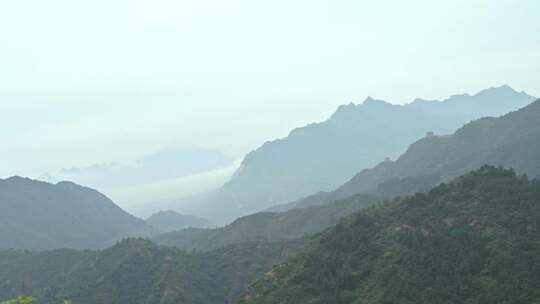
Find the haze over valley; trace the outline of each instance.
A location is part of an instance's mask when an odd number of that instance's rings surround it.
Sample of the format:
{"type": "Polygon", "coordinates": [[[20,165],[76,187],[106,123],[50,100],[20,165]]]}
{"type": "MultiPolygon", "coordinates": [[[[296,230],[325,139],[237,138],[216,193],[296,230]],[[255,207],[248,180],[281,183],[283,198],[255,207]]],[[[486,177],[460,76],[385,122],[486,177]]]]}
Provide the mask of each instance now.
{"type": "Polygon", "coordinates": [[[0,225],[0,304],[371,304],[540,303],[540,45],[537,1],[346,1],[308,0],[260,2],[246,1],[97,0],[91,2],[22,0],[0,3],[0,225]]]}

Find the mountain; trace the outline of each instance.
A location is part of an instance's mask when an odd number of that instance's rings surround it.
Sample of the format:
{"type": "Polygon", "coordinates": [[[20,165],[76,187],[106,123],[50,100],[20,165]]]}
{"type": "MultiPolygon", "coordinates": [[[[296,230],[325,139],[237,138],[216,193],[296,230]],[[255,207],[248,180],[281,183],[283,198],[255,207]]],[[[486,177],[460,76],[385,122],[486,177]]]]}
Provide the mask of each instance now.
{"type": "Polygon", "coordinates": [[[303,248],[302,242],[273,243],[253,242],[229,246],[215,251],[196,254],[189,254],[180,250],[156,245],[149,241],[141,239],[126,239],[109,248],[99,251],[80,251],[63,249],[41,252],[33,252],[13,250],[0,251],[0,300],[12,298],[22,295],[30,295],[36,298],[36,304],[52,304],[62,303],[61,299],[69,299],[78,304],[140,304],[162,303],[167,304],[219,304],[234,303],[238,301],[242,292],[257,278],[271,269],[274,264],[280,263],[303,248]]]}
{"type": "Polygon", "coordinates": [[[142,220],[127,213],[98,191],[69,182],[62,182],[54,184],[18,177],[11,177],[0,181],[0,248],[14,248],[40,250],[59,248],[100,248],[113,244],[115,240],[130,236],[147,236],[157,232],[142,220]]]}
{"type": "Polygon", "coordinates": [[[428,189],[438,184],[480,167],[485,164],[514,168],[518,172],[533,177],[540,177],[540,99],[523,108],[497,118],[483,118],[472,122],[464,126],[451,135],[445,136],[428,136],[412,144],[405,153],[395,161],[386,161],[381,163],[373,168],[363,170],[346,183],[334,191],[312,195],[285,206],[280,206],[280,209],[296,208],[327,203],[356,194],[369,192],[382,193],[389,195],[405,194],[428,189]]]}
{"type": "Polygon", "coordinates": [[[516,175],[513,171],[484,166],[480,169],[437,187],[426,194],[418,194],[390,202],[380,207],[365,210],[343,220],[338,225],[322,234],[307,252],[275,267],[249,289],[244,295],[241,303],[249,304],[308,303],[312,304],[335,303],[486,303],[537,303],[540,299],[540,203],[540,182],[516,175]]]}
{"type": "Polygon", "coordinates": [[[314,206],[310,208],[296,209],[281,213],[263,212],[243,217],[224,227],[211,229],[187,229],[157,235],[151,239],[158,244],[175,247],[190,251],[206,251],[224,247],[228,245],[252,241],[281,241],[298,239],[321,231],[338,223],[340,219],[363,208],[368,207],[380,202],[382,198],[372,195],[357,195],[322,206],[314,206]]]}
{"type": "MultiPolygon", "coordinates": [[[[534,98],[524,93],[520,93],[507,86],[485,89],[474,95],[456,95],[442,101],[431,101],[418,99],[406,105],[395,105],[379,100],[369,98],[361,104],[352,104],[340,106],[330,119],[293,130],[287,137],[266,143],[245,157],[240,167],[227,183],[205,202],[195,202],[196,208],[189,209],[176,208],[180,211],[196,214],[218,221],[227,222],[239,216],[263,210],[274,205],[287,203],[316,192],[333,190],[347,181],[363,169],[372,167],[387,157],[393,159],[405,152],[408,145],[429,132],[436,134],[448,134],[472,120],[487,116],[498,116],[529,104],[534,98]]],[[[183,208],[187,205],[184,200],[183,208]]]]}
{"type": "Polygon", "coordinates": [[[146,219],[146,223],[151,226],[159,230],[164,232],[168,232],[180,230],[188,228],[201,228],[210,227],[211,223],[207,220],[199,217],[189,215],[185,215],[169,210],[164,211],[160,211],[151,215],[150,217],[146,219]]]}
{"type": "Polygon", "coordinates": [[[289,204],[274,207],[267,212],[263,212],[241,218],[222,228],[216,229],[191,229],[159,235],[154,240],[158,243],[190,250],[206,250],[222,246],[260,238],[271,240],[279,240],[295,238],[319,232],[336,223],[342,217],[393,196],[428,191],[438,184],[487,164],[516,168],[517,172],[534,177],[540,176],[540,99],[521,109],[498,118],[485,118],[469,123],[450,136],[428,136],[411,145],[407,151],[395,161],[385,161],[374,168],[364,170],[352,179],[334,191],[317,193],[289,204]]]}

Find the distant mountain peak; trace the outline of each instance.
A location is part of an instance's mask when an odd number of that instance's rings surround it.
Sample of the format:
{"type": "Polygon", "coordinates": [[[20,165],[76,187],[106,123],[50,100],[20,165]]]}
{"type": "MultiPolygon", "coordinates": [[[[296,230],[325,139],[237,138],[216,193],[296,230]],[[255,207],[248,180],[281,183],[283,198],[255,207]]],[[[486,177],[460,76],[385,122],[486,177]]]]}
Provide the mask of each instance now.
{"type": "Polygon", "coordinates": [[[351,102],[350,103],[341,105],[337,108],[336,112],[350,110],[355,109],[357,105],[355,103],[351,102]]]}
{"type": "Polygon", "coordinates": [[[378,99],[368,96],[362,103],[358,104],[351,102],[347,104],[340,105],[332,116],[331,118],[336,119],[346,116],[353,115],[352,113],[355,113],[364,109],[368,109],[381,107],[388,106],[394,106],[394,105],[383,100],[378,99]]]}
{"type": "Polygon", "coordinates": [[[219,212],[203,210],[192,212],[215,219],[228,217],[226,221],[232,220],[233,216],[223,215],[236,213],[235,216],[265,209],[273,205],[294,201],[304,196],[321,191],[330,191],[337,188],[363,169],[373,167],[387,156],[394,160],[405,151],[411,143],[425,136],[427,131],[432,131],[437,135],[429,140],[433,142],[442,138],[441,134],[451,134],[468,122],[487,116],[496,117],[521,108],[534,100],[522,94],[503,93],[512,90],[504,87],[495,90],[502,90],[503,94],[496,93],[484,95],[464,94],[440,100],[417,100],[413,104],[395,105],[369,96],[362,102],[340,105],[330,119],[314,124],[294,129],[287,137],[266,143],[245,157],[240,168],[212,199],[208,199],[207,205],[227,206],[227,211],[219,212]]]}
{"type": "Polygon", "coordinates": [[[76,186],[81,187],[81,186],[73,182],[69,181],[59,181],[61,182],[57,182],[56,185],[65,186],[76,186]]]}
{"type": "Polygon", "coordinates": [[[350,113],[354,112],[357,106],[357,105],[352,102],[348,103],[350,104],[344,104],[339,106],[331,117],[331,119],[336,119],[344,115],[346,115],[346,113],[350,113]]]}
{"type": "Polygon", "coordinates": [[[455,94],[450,96],[450,99],[454,99],[465,98],[472,96],[467,93],[462,93],[464,94],[455,94]]]}
{"type": "Polygon", "coordinates": [[[87,187],[82,186],[76,183],[69,181],[61,181],[51,185],[64,189],[71,190],[87,190],[98,191],[87,187]]]}
{"type": "Polygon", "coordinates": [[[490,87],[481,91],[476,94],[474,95],[476,96],[486,95],[490,95],[511,94],[521,94],[515,90],[507,84],[502,84],[504,85],[498,86],[490,87]]]}
{"type": "Polygon", "coordinates": [[[415,98],[411,103],[411,104],[426,103],[439,102],[438,100],[434,100],[419,98],[415,98]]]}
{"type": "Polygon", "coordinates": [[[17,176],[12,176],[5,179],[3,180],[6,181],[10,181],[14,182],[21,181],[27,181],[31,179],[19,176],[15,175],[17,176]]]}
{"type": "Polygon", "coordinates": [[[370,96],[368,96],[364,101],[362,104],[362,105],[367,106],[385,105],[393,105],[383,100],[375,99],[370,96]]]}
{"type": "Polygon", "coordinates": [[[51,182],[39,179],[32,179],[32,178],[17,176],[18,175],[4,179],[0,179],[0,182],[6,182],[8,183],[22,185],[26,187],[32,187],[35,185],[40,185],[53,188],[70,189],[91,189],[86,187],[85,187],[70,181],[51,182]]]}
{"type": "Polygon", "coordinates": [[[48,184],[50,183],[46,182],[29,178],[16,175],[17,176],[12,176],[5,179],[0,179],[0,182],[5,182],[5,183],[22,185],[33,184],[48,184]]]}

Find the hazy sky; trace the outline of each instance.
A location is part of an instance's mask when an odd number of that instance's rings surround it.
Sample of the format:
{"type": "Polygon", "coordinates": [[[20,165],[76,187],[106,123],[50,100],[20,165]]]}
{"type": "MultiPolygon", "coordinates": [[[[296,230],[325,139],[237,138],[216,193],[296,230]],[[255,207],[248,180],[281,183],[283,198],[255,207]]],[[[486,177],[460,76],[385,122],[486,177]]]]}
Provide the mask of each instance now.
{"type": "Polygon", "coordinates": [[[0,0],[0,157],[0,176],[34,175],[64,167],[135,158],[173,143],[192,144],[219,149],[231,155],[241,155],[267,140],[286,135],[291,128],[327,118],[339,104],[361,101],[369,95],[395,103],[405,103],[416,97],[443,98],[456,93],[474,93],[484,88],[506,84],[540,97],[540,0],[493,1],[448,1],[272,0],[100,0],[86,1],[64,0],[0,0]]]}

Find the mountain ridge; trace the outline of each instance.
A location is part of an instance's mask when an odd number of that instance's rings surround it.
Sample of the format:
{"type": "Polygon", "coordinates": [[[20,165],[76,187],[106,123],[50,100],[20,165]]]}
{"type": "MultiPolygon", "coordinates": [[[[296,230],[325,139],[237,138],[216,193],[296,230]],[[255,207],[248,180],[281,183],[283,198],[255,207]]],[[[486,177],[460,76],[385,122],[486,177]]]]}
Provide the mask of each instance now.
{"type": "Polygon", "coordinates": [[[66,181],[53,184],[28,178],[15,176],[7,179],[0,179],[0,230],[1,248],[15,248],[41,250],[57,248],[99,248],[112,244],[115,240],[129,236],[148,236],[158,232],[142,220],[133,216],[122,209],[104,195],[97,190],[66,181]]]}
{"type": "Polygon", "coordinates": [[[155,235],[152,239],[157,244],[174,247],[189,251],[208,251],[239,243],[262,240],[272,242],[293,240],[317,233],[337,223],[341,218],[359,210],[374,205],[383,200],[383,197],[372,195],[358,195],[343,199],[327,205],[286,211],[277,213],[273,212],[261,212],[239,218],[227,225],[219,228],[192,228],[155,235]]]}
{"type": "MultiPolygon", "coordinates": [[[[371,192],[379,193],[387,192],[391,182],[398,183],[406,179],[424,179],[423,189],[427,189],[466,172],[476,169],[485,164],[496,165],[501,165],[514,168],[519,172],[535,177],[540,174],[540,166],[538,158],[535,154],[540,152],[540,147],[535,143],[540,141],[540,100],[537,100],[520,109],[499,117],[486,117],[471,122],[458,129],[454,134],[442,136],[432,135],[426,136],[410,145],[406,152],[394,161],[384,161],[373,167],[362,170],[347,182],[330,192],[320,192],[285,205],[277,206],[270,210],[282,211],[287,209],[328,203],[332,201],[360,193],[371,192]]],[[[421,189],[410,189],[405,193],[410,193],[421,189]]],[[[397,195],[402,193],[391,193],[397,195]]]]}
{"type": "MultiPolygon", "coordinates": [[[[331,191],[346,182],[362,169],[372,167],[387,157],[393,160],[406,151],[407,145],[430,132],[437,134],[451,134],[458,128],[472,120],[485,116],[502,115],[526,105],[533,101],[533,97],[526,94],[517,92],[508,86],[501,86],[483,90],[473,95],[455,95],[442,101],[418,101],[403,105],[396,105],[370,98],[366,99],[364,103],[343,105],[339,107],[331,117],[324,121],[293,129],[286,137],[267,142],[246,155],[240,167],[228,181],[205,201],[197,203],[195,208],[173,207],[179,211],[214,219],[219,223],[228,223],[234,218],[266,209],[272,206],[290,202],[319,191],[331,191]]],[[[190,205],[184,201],[184,206],[190,205]]]]}
{"type": "Polygon", "coordinates": [[[278,240],[285,239],[289,236],[299,237],[309,233],[317,233],[338,222],[339,218],[393,196],[412,194],[416,192],[426,192],[441,183],[487,164],[513,167],[521,174],[527,174],[532,177],[540,176],[540,99],[521,109],[497,118],[483,118],[465,125],[450,136],[430,135],[414,143],[395,161],[385,161],[373,168],[363,170],[348,182],[332,192],[320,192],[288,204],[276,206],[263,212],[243,217],[226,226],[216,229],[193,229],[159,235],[154,238],[156,242],[189,250],[206,250],[231,243],[255,239],[259,237],[270,240],[278,240]]]}

